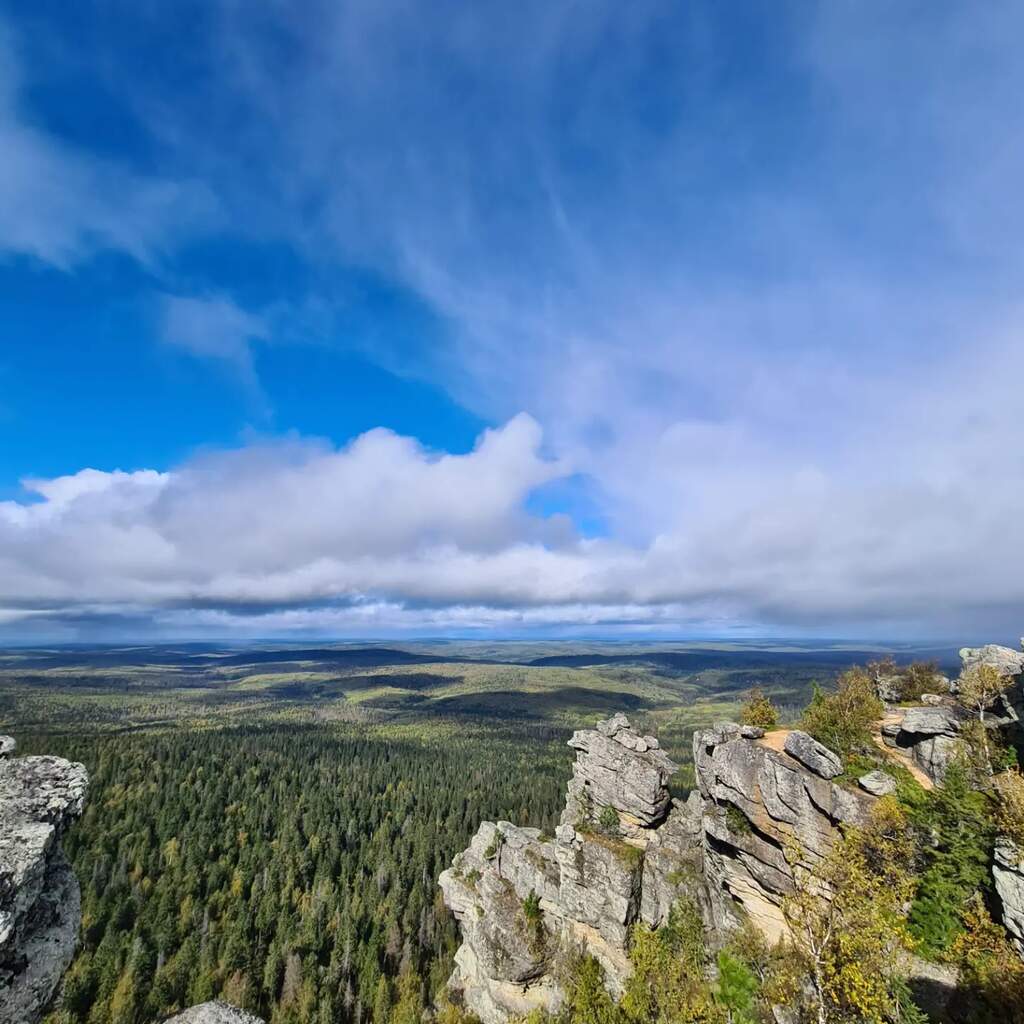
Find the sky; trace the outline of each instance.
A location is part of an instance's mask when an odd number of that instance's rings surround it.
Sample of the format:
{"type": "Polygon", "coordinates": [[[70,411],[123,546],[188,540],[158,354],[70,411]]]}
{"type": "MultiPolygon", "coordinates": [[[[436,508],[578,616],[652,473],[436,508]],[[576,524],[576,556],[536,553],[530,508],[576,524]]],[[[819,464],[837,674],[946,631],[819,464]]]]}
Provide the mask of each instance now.
{"type": "Polygon", "coordinates": [[[1024,377],[1024,73],[1021,4],[802,2],[386,0],[0,1],[0,642],[199,637],[377,636],[834,637],[1014,641],[1024,628],[1024,451],[1019,398],[1024,377]]]}

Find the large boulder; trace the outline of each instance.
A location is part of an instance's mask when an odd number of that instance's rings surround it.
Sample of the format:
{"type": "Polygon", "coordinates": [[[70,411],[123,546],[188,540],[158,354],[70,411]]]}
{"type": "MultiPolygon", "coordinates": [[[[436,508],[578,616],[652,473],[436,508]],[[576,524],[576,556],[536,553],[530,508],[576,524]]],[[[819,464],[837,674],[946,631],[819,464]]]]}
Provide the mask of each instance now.
{"type": "Polygon", "coordinates": [[[978,648],[961,648],[959,652],[962,665],[962,672],[966,672],[980,665],[988,665],[994,668],[1004,677],[1013,678],[1024,672],[1024,653],[1016,651],[1011,648],[994,644],[988,644],[978,648]]]}
{"type": "Polygon", "coordinates": [[[905,752],[933,782],[941,783],[949,766],[960,754],[962,747],[959,736],[963,722],[969,717],[964,710],[951,704],[910,707],[904,711],[901,718],[882,727],[882,736],[886,743],[905,752]]]}
{"type": "Polygon", "coordinates": [[[836,754],[804,732],[794,729],[785,737],[784,750],[822,778],[831,779],[841,774],[843,770],[842,760],[836,754]]]}
{"type": "MultiPolygon", "coordinates": [[[[962,663],[962,675],[979,665],[989,665],[1001,675],[1007,684],[1005,691],[995,698],[986,710],[986,724],[993,728],[1009,727],[1019,728],[1024,716],[1024,654],[1004,646],[990,644],[979,648],[964,648],[959,651],[962,663]]],[[[958,693],[958,680],[952,684],[952,692],[958,693]]]]}
{"type": "Polygon", "coordinates": [[[873,770],[858,778],[858,783],[863,790],[875,796],[881,797],[893,793],[897,787],[897,782],[892,776],[882,770],[873,770]]]}
{"type": "MultiPolygon", "coordinates": [[[[79,886],[59,844],[63,832],[82,812],[88,781],[84,766],[54,757],[5,757],[0,760],[0,1024],[34,1024],[45,1012],[73,955],[81,916],[79,886]]],[[[10,753],[14,743],[3,744],[10,753]]]]}

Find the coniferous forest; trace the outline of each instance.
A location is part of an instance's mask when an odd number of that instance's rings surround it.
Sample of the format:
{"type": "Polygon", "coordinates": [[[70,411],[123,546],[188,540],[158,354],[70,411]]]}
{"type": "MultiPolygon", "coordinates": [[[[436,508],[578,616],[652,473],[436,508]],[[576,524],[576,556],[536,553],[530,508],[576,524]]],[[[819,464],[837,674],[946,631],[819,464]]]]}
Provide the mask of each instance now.
{"type": "Polygon", "coordinates": [[[457,943],[455,924],[440,903],[435,879],[483,818],[555,822],[569,756],[551,742],[527,745],[484,732],[401,738],[351,726],[249,725],[243,727],[46,740],[46,750],[87,764],[92,792],[84,817],[65,842],[83,889],[82,947],[68,980],[57,1020],[79,1024],[126,1024],[157,1019],[216,995],[278,1023],[413,1020],[446,978],[457,943]]]}

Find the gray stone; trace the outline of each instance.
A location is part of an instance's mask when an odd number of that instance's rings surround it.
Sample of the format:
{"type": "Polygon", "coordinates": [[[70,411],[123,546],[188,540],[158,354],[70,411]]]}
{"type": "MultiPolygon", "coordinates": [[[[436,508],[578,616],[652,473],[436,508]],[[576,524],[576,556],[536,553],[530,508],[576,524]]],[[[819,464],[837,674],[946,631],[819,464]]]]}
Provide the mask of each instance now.
{"type": "Polygon", "coordinates": [[[898,673],[889,675],[880,675],[875,677],[875,689],[878,697],[886,703],[893,704],[898,703],[902,698],[902,678],[898,673]]]}
{"type": "Polygon", "coordinates": [[[1024,960],[1024,854],[1013,841],[1006,837],[1001,837],[996,840],[993,867],[993,876],[996,890],[1002,904],[1002,918],[1003,924],[1018,954],[1024,960]]]}
{"type": "Polygon", "coordinates": [[[650,745],[630,728],[628,720],[621,714],[598,724],[596,730],[575,731],[569,743],[577,752],[566,810],[562,818],[563,823],[575,825],[584,820],[595,821],[603,807],[611,806],[638,828],[649,828],[662,820],[668,809],[670,798],[667,784],[676,767],[663,751],[650,745]]]}
{"type": "Polygon", "coordinates": [[[13,737],[5,735],[0,735],[0,758],[12,756],[16,750],[16,742],[13,737]]]}
{"type": "Polygon", "coordinates": [[[921,695],[920,700],[923,705],[930,706],[942,706],[946,704],[949,698],[939,694],[926,693],[921,695]]]}
{"type": "Polygon", "coordinates": [[[685,803],[674,802],[666,819],[660,827],[653,831],[644,854],[640,913],[641,919],[655,929],[667,921],[673,904],[682,897],[687,897],[706,912],[708,907],[703,881],[703,838],[702,819],[703,805],[699,792],[693,791],[685,803]]]}
{"type": "Polygon", "coordinates": [[[211,1001],[191,1008],[167,1020],[164,1024],[265,1024],[260,1018],[221,1001],[211,1001]]]}
{"type": "Polygon", "coordinates": [[[825,779],[831,779],[843,772],[842,760],[834,753],[805,732],[794,730],[785,738],[784,750],[808,768],[825,779]]]}
{"type": "Polygon", "coordinates": [[[765,734],[765,730],[760,727],[746,725],[742,725],[740,731],[740,737],[748,739],[761,739],[765,734]]]}
{"type": "Polygon", "coordinates": [[[959,710],[952,707],[922,706],[907,708],[899,725],[900,733],[912,734],[916,737],[936,736],[940,735],[954,737],[959,733],[961,722],[963,717],[959,710]]]}
{"type": "Polygon", "coordinates": [[[42,1017],[73,955],[80,918],[80,889],[60,846],[60,838],[67,826],[81,814],[87,787],[85,767],[51,756],[0,759],[0,1024],[33,1024],[42,1017]]]}
{"type": "Polygon", "coordinates": [[[694,734],[694,762],[703,805],[705,887],[710,901],[709,924],[716,931],[729,930],[748,917],[772,943],[788,933],[781,911],[782,900],[793,891],[793,873],[782,851],[795,844],[802,852],[801,865],[811,871],[839,837],[838,824],[863,824],[873,801],[868,795],[848,791],[807,768],[802,763],[759,742],[743,739],[738,728],[717,727],[694,734]],[[738,830],[730,826],[729,804],[742,813],[750,827],[738,830]]]}
{"type": "Polygon", "coordinates": [[[886,772],[879,770],[875,770],[865,774],[858,779],[858,783],[866,792],[879,797],[893,793],[897,787],[896,780],[886,772]]]}
{"type": "Polygon", "coordinates": [[[977,648],[962,648],[959,652],[962,664],[962,674],[980,665],[988,665],[996,669],[1002,675],[1006,677],[1015,677],[1024,672],[1024,653],[1016,651],[1011,648],[994,644],[990,644],[977,648]]]}

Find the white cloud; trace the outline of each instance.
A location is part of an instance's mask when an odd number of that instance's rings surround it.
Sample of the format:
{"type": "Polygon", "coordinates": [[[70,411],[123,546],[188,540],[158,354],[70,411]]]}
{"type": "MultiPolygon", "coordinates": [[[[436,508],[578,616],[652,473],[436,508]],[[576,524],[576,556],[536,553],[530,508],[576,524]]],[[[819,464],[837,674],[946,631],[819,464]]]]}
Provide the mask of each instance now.
{"type": "MultiPolygon", "coordinates": [[[[415,291],[453,327],[448,344],[430,352],[374,352],[395,370],[423,374],[496,423],[526,409],[467,456],[434,456],[387,432],[370,432],[342,451],[300,441],[192,461],[160,477],[76,477],[37,485],[43,503],[0,505],[0,604],[144,608],[177,622],[270,623],[328,630],[370,621],[404,625],[607,620],[764,623],[766,627],[1011,634],[1024,621],[1024,447],[1017,406],[1024,365],[1019,185],[1024,169],[1020,6],[1009,4],[908,16],[843,2],[779,9],[779,46],[759,55],[746,91],[716,77],[722,27],[696,13],[661,80],[644,79],[651,40],[665,41],[666,4],[519,5],[504,25],[478,4],[424,14],[399,1],[324,6],[315,18],[277,11],[300,59],[285,77],[242,7],[223,5],[220,74],[247,129],[229,153],[189,121],[189,108],[153,102],[167,131],[211,178],[262,196],[261,215],[322,268],[356,261],[415,291]],[[591,542],[521,511],[529,490],[567,469],[593,477],[612,536],[591,542]],[[657,131],[629,103],[636,83],[666,102],[657,131]],[[793,91],[788,108],[765,111],[757,75],[763,59],[771,86],[793,91]],[[539,459],[539,425],[562,466],[539,459]]],[[[218,297],[167,300],[167,341],[251,372],[251,345],[267,324],[218,297]]],[[[66,261],[89,236],[114,233],[77,169],[65,191],[83,197],[59,224],[28,222],[23,245],[66,261]]],[[[62,180],[30,171],[42,138],[11,117],[0,116],[30,168],[18,180],[62,180]]],[[[143,200],[125,246],[145,249],[155,234],[143,200]]],[[[23,198],[15,214],[61,207],[23,198]]]]}

